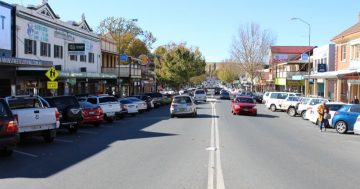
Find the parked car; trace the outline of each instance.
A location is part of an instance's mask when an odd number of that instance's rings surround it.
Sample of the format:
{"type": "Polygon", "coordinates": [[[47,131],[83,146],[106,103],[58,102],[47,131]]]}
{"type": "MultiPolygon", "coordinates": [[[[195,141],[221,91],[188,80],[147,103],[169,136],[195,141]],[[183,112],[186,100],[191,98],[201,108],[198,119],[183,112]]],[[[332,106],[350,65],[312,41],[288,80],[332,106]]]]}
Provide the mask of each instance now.
{"type": "Polygon", "coordinates": [[[96,96],[91,96],[87,97],[87,102],[89,102],[94,105],[99,106],[100,106],[103,111],[104,115],[104,120],[110,123],[114,121],[116,118],[116,116],[121,117],[126,113],[126,111],[122,109],[120,102],[113,96],[107,95],[100,95],[96,96]]]}
{"type": "Polygon", "coordinates": [[[76,133],[79,127],[81,126],[83,118],[79,102],[78,101],[75,96],[57,96],[53,97],[46,97],[45,100],[49,103],[51,107],[57,108],[60,114],[60,128],[64,128],[69,130],[70,133],[76,133]]]}
{"type": "Polygon", "coordinates": [[[300,100],[300,98],[296,96],[289,96],[283,101],[279,101],[280,105],[279,103],[279,109],[283,111],[287,111],[288,110],[290,106],[295,106],[300,100]]]}
{"type": "Polygon", "coordinates": [[[230,100],[230,93],[225,90],[221,90],[220,93],[220,99],[230,100]]]}
{"type": "MultiPolygon", "coordinates": [[[[337,111],[342,108],[345,104],[346,103],[338,102],[329,102],[325,104],[327,106],[329,110],[329,115],[330,113],[331,117],[328,121],[329,121],[329,125],[332,126],[332,120],[335,113],[337,111]]],[[[314,106],[309,108],[306,113],[306,116],[309,120],[310,121],[315,124],[318,125],[318,121],[319,113],[318,115],[317,110],[320,105],[320,104],[314,106]]]]}
{"type": "Polygon", "coordinates": [[[123,109],[126,110],[128,115],[135,116],[138,112],[137,103],[134,102],[130,100],[123,98],[124,99],[119,99],[119,103],[120,102],[123,109]]]}
{"type": "Polygon", "coordinates": [[[20,135],[20,139],[26,135],[30,135],[41,134],[43,137],[45,142],[52,143],[56,135],[56,130],[60,125],[60,114],[57,109],[50,106],[46,100],[39,96],[15,96],[11,97],[6,97],[5,99],[17,121],[20,135]]]}
{"type": "Polygon", "coordinates": [[[328,100],[323,98],[315,97],[316,98],[308,97],[303,97],[300,102],[299,102],[295,105],[290,105],[287,111],[288,115],[289,115],[293,117],[297,115],[301,115],[301,117],[305,120],[309,119],[306,116],[306,111],[314,106],[319,104],[324,101],[328,102],[328,100]]]}
{"type": "Polygon", "coordinates": [[[103,121],[104,119],[104,115],[103,111],[100,106],[92,104],[88,102],[80,102],[80,106],[82,111],[83,119],[82,123],[87,124],[92,124],[96,127],[99,127],[103,121]]]}
{"type": "Polygon", "coordinates": [[[198,101],[206,102],[207,99],[205,90],[202,89],[198,89],[194,91],[194,95],[193,96],[194,102],[200,102],[198,101]]]}
{"type": "Polygon", "coordinates": [[[354,128],[354,125],[357,119],[360,114],[360,105],[358,104],[347,104],[342,107],[342,108],[335,112],[335,113],[332,120],[332,127],[335,128],[338,133],[343,134],[347,133],[348,132],[352,132],[354,128]]]}
{"type": "Polygon", "coordinates": [[[265,105],[267,108],[274,112],[280,109],[280,105],[289,95],[289,93],[285,92],[270,92],[269,95],[269,97],[266,102],[265,105]]]}
{"type": "Polygon", "coordinates": [[[263,95],[263,99],[262,103],[266,104],[266,102],[270,97],[270,92],[265,92],[263,95]]]}
{"type": "Polygon", "coordinates": [[[263,95],[265,94],[258,92],[256,93],[255,94],[255,99],[257,103],[262,103],[263,101],[263,95]]]}
{"type": "Polygon", "coordinates": [[[145,93],[146,96],[150,96],[153,100],[153,101],[155,108],[157,108],[161,106],[162,104],[163,96],[162,94],[157,92],[152,92],[154,93],[145,93]]]}
{"type": "Polygon", "coordinates": [[[360,132],[360,116],[358,116],[354,125],[354,134],[358,134],[359,136],[360,132]]]}
{"type": "Polygon", "coordinates": [[[196,117],[197,115],[197,111],[196,106],[193,100],[190,96],[184,95],[179,95],[181,96],[176,96],[174,97],[170,107],[170,114],[171,118],[173,118],[177,116],[189,115],[193,117],[196,117]]]}
{"type": "Polygon", "coordinates": [[[135,103],[139,113],[142,113],[148,109],[147,104],[146,102],[134,97],[126,97],[128,98],[124,98],[131,101],[135,103]]]}
{"type": "Polygon", "coordinates": [[[18,127],[16,119],[13,115],[7,103],[2,99],[0,99],[0,155],[3,156],[9,156],[12,154],[13,150],[16,146],[19,141],[18,127]]]}
{"type": "Polygon", "coordinates": [[[129,97],[134,97],[146,102],[147,104],[148,110],[155,107],[154,106],[153,100],[150,96],[144,95],[133,95],[135,96],[131,96],[129,97]]]}
{"type": "Polygon", "coordinates": [[[257,112],[255,100],[251,97],[247,96],[237,96],[232,102],[231,106],[232,110],[230,111],[234,114],[232,115],[249,114],[255,116],[257,115],[257,112]]]}

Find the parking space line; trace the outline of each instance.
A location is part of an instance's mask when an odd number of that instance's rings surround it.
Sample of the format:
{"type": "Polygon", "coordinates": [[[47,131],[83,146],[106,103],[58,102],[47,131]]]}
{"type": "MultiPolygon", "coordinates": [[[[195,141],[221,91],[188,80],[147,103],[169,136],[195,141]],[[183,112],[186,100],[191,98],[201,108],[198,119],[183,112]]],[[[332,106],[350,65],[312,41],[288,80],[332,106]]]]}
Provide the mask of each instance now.
{"type": "Polygon", "coordinates": [[[84,134],[97,135],[98,133],[99,132],[86,131],[80,130],[82,131],[78,131],[78,133],[84,134]]]}
{"type": "Polygon", "coordinates": [[[14,150],[14,152],[20,154],[28,156],[35,158],[39,157],[38,156],[33,154],[21,151],[17,150],[14,150]]]}
{"type": "Polygon", "coordinates": [[[57,138],[53,139],[58,142],[71,143],[75,142],[71,140],[66,140],[57,138]]]}

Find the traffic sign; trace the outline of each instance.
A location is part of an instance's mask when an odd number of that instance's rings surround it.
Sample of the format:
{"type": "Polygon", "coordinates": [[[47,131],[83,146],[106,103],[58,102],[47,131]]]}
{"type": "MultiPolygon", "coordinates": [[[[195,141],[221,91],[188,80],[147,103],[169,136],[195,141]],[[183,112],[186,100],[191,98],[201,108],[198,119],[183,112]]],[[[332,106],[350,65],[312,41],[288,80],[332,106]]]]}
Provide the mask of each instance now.
{"type": "Polygon", "coordinates": [[[58,89],[58,82],[56,81],[48,81],[47,84],[47,89],[58,89]]]}
{"type": "Polygon", "coordinates": [[[54,81],[59,76],[59,72],[53,67],[51,67],[46,73],[45,75],[50,79],[48,80],[54,81]]]}
{"type": "Polygon", "coordinates": [[[120,60],[122,60],[126,61],[128,59],[128,55],[126,54],[120,54],[120,60]]]}

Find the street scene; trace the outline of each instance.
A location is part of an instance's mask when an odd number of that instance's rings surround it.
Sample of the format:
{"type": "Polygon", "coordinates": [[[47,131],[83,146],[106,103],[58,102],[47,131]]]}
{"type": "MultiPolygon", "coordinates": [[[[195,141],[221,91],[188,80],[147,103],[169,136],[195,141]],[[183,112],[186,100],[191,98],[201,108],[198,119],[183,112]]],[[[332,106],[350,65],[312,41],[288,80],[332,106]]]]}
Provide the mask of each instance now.
{"type": "Polygon", "coordinates": [[[106,2],[35,0],[0,0],[0,189],[78,188],[141,189],[166,189],[285,188],[359,188],[360,169],[360,4],[354,0],[346,0],[342,3],[306,0],[302,3],[311,5],[307,11],[292,3],[281,0],[244,2],[229,0],[222,2],[185,0],[180,2],[160,0],[151,2],[110,0],[106,2]]]}

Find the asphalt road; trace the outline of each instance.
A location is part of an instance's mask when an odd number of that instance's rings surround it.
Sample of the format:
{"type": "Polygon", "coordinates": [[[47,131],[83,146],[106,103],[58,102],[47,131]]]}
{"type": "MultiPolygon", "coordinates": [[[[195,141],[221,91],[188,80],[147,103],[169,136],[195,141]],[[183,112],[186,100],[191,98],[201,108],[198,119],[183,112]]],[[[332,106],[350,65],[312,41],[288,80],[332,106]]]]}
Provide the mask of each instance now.
{"type": "Polygon", "coordinates": [[[292,118],[281,112],[271,112],[265,109],[263,105],[258,105],[258,116],[235,116],[230,113],[230,102],[218,100],[212,109],[211,103],[198,105],[198,118],[178,118],[170,119],[167,106],[134,117],[130,117],[96,128],[90,126],[83,128],[76,134],[72,135],[65,132],[59,132],[57,138],[53,144],[46,144],[39,138],[34,138],[25,143],[20,145],[11,158],[0,158],[0,188],[12,189],[25,188],[29,189],[50,188],[82,188],[90,189],[94,188],[163,189],[244,188],[358,188],[360,182],[357,178],[360,173],[360,136],[350,135],[340,135],[329,129],[324,133],[320,133],[316,127],[307,121],[303,121],[300,117],[292,118]]]}

